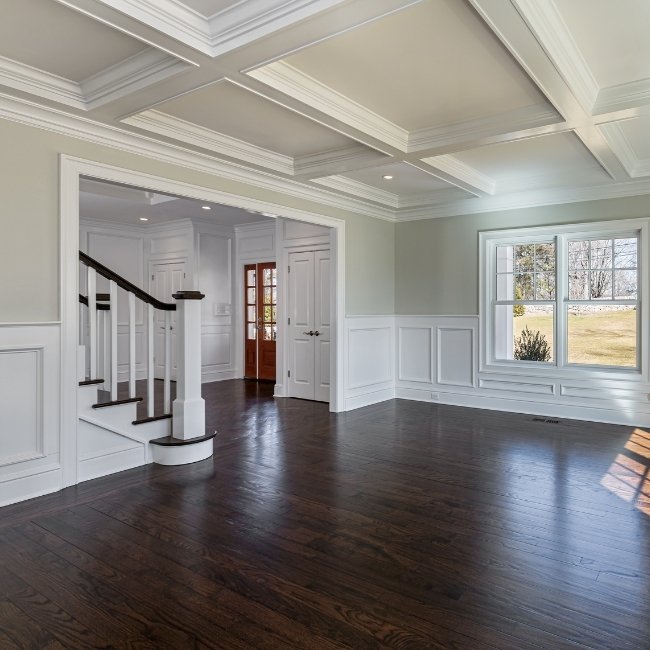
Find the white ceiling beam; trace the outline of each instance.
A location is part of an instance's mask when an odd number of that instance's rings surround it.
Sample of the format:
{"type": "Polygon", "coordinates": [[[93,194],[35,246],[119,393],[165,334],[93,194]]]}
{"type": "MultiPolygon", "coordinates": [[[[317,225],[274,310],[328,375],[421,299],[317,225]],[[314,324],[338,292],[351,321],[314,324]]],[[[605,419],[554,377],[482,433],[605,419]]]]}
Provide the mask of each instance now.
{"type": "Polygon", "coordinates": [[[551,0],[541,3],[536,0],[512,0],[508,3],[501,0],[469,0],[481,16],[523,68],[540,90],[573,128],[592,156],[614,180],[628,180],[629,176],[602,134],[594,124],[591,111],[597,95],[594,88],[595,81],[587,77],[588,68],[582,57],[572,60],[579,52],[551,0]],[[564,77],[557,68],[564,68],[564,77]],[[561,34],[554,33],[557,28],[561,34]]]}
{"type": "Polygon", "coordinates": [[[459,159],[451,155],[444,155],[425,159],[419,163],[409,163],[413,166],[446,182],[477,196],[492,195],[495,191],[495,181],[476,169],[464,163],[459,159]]]}

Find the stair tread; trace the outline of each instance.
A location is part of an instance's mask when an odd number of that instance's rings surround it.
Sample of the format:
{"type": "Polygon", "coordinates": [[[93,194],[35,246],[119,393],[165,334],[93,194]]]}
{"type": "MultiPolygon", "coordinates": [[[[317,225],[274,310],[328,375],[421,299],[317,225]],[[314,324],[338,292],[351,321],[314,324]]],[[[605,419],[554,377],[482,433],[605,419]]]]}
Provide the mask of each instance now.
{"type": "Polygon", "coordinates": [[[191,438],[186,440],[175,438],[172,436],[167,436],[155,439],[149,441],[151,444],[163,446],[180,446],[198,443],[213,439],[216,435],[216,431],[215,433],[205,435],[200,437],[191,438]]]}
{"type": "Polygon", "coordinates": [[[135,397],[133,398],[125,398],[116,400],[108,401],[103,401],[92,405],[92,409],[98,409],[113,406],[125,404],[138,402],[142,401],[142,397],[135,397]]]}
{"type": "Polygon", "coordinates": [[[139,418],[131,422],[133,425],[137,425],[160,420],[164,419],[168,419],[172,418],[172,413],[164,413],[158,415],[150,416],[139,418]]]}

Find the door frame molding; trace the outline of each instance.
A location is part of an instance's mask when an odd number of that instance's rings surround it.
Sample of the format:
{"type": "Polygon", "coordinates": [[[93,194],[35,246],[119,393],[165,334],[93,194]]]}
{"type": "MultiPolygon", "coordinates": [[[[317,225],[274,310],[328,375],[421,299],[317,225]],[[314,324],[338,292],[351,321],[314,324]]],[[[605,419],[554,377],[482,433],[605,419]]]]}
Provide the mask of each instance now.
{"type": "Polygon", "coordinates": [[[59,270],[61,333],[61,453],[64,487],[77,484],[77,389],[78,311],[79,189],[80,177],[84,176],[209,202],[261,212],[268,212],[282,217],[332,228],[332,252],[336,277],[333,294],[334,310],[332,344],[332,389],[330,410],[335,412],[344,410],[345,346],[344,326],[345,312],[345,221],[328,216],[223,191],[200,185],[191,184],[126,168],[59,153],[60,181],[59,216],[60,226],[60,247],[59,270]]]}

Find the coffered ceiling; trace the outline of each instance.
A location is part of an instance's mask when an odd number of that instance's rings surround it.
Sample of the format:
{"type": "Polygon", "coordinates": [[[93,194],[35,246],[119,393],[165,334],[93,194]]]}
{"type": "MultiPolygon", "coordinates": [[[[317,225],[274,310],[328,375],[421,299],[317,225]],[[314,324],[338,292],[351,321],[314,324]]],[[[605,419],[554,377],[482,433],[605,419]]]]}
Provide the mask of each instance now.
{"type": "Polygon", "coordinates": [[[0,116],[5,102],[17,100],[125,134],[131,133],[237,170],[238,178],[389,220],[407,220],[589,199],[650,193],[650,4],[642,0],[212,0],[5,0],[0,28],[0,116]]]}

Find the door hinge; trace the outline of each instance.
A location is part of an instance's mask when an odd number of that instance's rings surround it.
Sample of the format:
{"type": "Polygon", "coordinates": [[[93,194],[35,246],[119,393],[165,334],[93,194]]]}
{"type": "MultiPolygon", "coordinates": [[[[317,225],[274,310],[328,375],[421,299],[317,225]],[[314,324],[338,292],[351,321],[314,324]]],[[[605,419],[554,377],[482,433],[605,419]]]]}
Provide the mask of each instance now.
{"type": "Polygon", "coordinates": [[[184,271],[183,278],[185,279],[186,278],[186,274],[184,271]]]}
{"type": "Polygon", "coordinates": [[[288,325],[290,325],[290,317],[288,317],[288,325]]]}
{"type": "Polygon", "coordinates": [[[154,274],[152,274],[151,279],[153,282],[154,280],[154,274]]]}
{"type": "Polygon", "coordinates": [[[287,375],[290,379],[291,374],[290,376],[290,370],[288,370],[288,373],[287,375]]]}
{"type": "Polygon", "coordinates": [[[287,272],[290,273],[290,267],[291,269],[290,264],[287,268],[287,272]]]}

